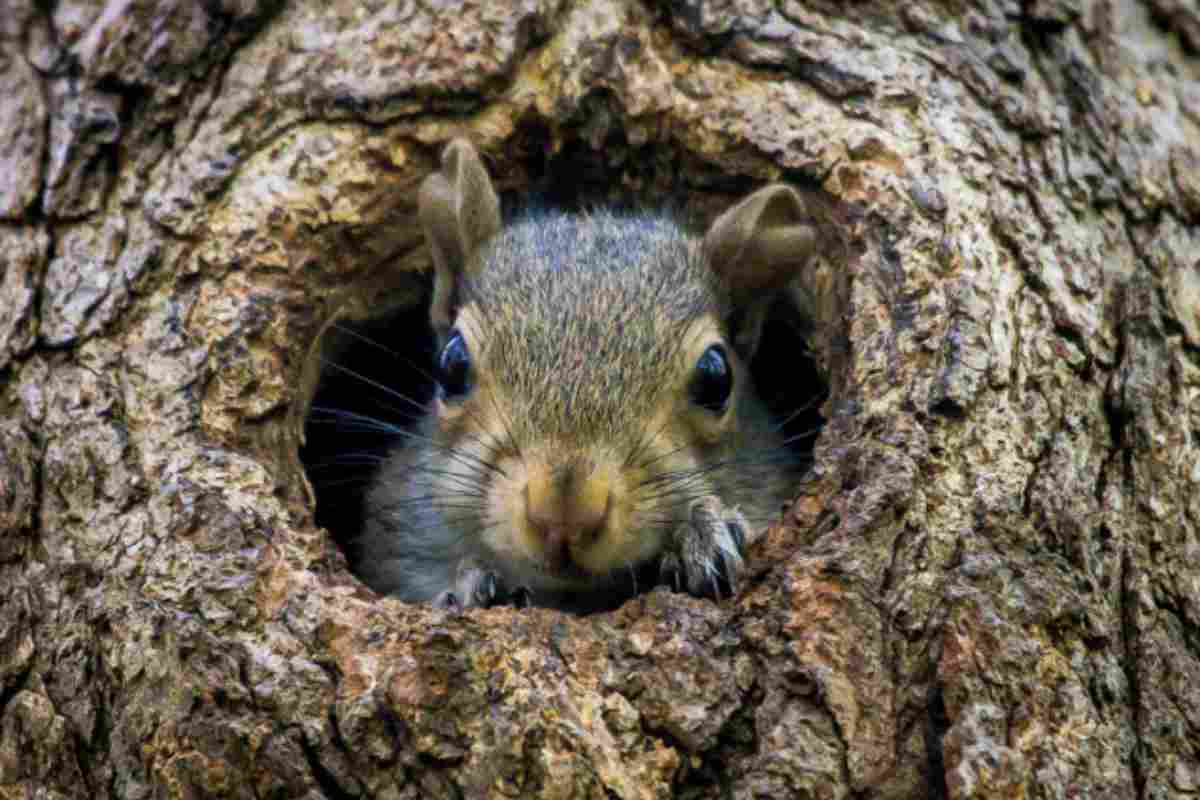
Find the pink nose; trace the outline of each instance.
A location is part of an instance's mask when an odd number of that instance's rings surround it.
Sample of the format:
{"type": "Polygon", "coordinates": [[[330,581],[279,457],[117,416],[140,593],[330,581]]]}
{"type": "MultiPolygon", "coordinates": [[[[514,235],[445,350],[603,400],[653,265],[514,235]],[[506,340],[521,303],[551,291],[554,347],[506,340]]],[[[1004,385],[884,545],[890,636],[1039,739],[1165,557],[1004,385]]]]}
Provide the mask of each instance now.
{"type": "Polygon", "coordinates": [[[561,566],[569,561],[571,547],[585,546],[596,540],[604,529],[608,516],[611,495],[609,481],[590,470],[585,475],[578,467],[552,471],[539,471],[532,476],[525,487],[526,516],[530,526],[541,541],[545,556],[552,565],[561,566]]]}

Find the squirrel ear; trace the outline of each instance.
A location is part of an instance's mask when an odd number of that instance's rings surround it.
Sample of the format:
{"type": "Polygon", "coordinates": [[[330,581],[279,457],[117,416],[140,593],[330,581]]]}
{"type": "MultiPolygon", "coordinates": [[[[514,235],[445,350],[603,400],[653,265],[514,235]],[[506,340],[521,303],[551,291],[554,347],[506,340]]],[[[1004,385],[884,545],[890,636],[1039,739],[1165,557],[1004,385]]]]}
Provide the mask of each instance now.
{"type": "Polygon", "coordinates": [[[725,212],[713,222],[703,241],[703,252],[707,262],[730,294],[729,320],[736,349],[746,358],[753,355],[763,321],[777,292],[783,290],[808,262],[817,247],[818,233],[799,192],[783,184],[773,184],[757,191],[725,212]]]}
{"type": "Polygon", "coordinates": [[[451,324],[459,303],[461,279],[474,267],[473,258],[482,245],[499,232],[501,225],[498,199],[486,170],[474,146],[460,137],[450,142],[443,152],[441,169],[429,175],[420,187],[418,215],[433,256],[435,271],[434,294],[431,309],[431,322],[439,335],[444,334],[451,324]]]}

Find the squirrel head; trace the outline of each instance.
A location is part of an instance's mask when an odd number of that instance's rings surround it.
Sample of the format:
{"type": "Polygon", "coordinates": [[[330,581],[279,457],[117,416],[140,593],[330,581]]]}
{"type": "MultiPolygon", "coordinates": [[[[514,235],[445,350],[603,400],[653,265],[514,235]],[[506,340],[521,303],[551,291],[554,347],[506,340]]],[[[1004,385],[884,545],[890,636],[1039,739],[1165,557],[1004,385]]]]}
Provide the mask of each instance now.
{"type": "Polygon", "coordinates": [[[430,319],[440,341],[433,436],[446,457],[427,477],[432,495],[442,498],[458,527],[478,537],[470,544],[512,566],[514,582],[551,589],[569,589],[600,582],[618,570],[632,568],[658,554],[692,499],[726,489],[721,483],[736,480],[734,458],[748,447],[770,447],[778,441],[755,396],[748,369],[771,301],[809,261],[819,237],[796,190],[777,183],[754,193],[719,217],[702,239],[691,236],[665,215],[600,211],[579,215],[533,212],[502,227],[497,196],[476,150],[458,139],[447,146],[441,167],[420,188],[419,215],[436,267],[430,319]]]}

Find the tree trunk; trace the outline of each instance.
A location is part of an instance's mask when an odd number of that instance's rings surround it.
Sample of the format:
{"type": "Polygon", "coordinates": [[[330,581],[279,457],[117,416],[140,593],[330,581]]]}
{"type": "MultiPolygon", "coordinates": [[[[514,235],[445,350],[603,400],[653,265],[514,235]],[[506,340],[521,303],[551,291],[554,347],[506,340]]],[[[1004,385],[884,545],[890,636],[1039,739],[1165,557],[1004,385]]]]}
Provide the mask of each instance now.
{"type": "Polygon", "coordinates": [[[0,0],[0,694],[0,798],[202,797],[1175,798],[1200,797],[1200,8],[1190,0],[807,4],[788,0],[528,0],[456,3],[115,0],[101,3],[0,0]],[[610,194],[647,198],[682,189],[700,208],[717,209],[757,182],[782,178],[826,200],[846,248],[816,263],[804,286],[815,322],[810,344],[830,389],[812,470],[786,514],[750,554],[751,578],[734,600],[718,604],[656,590],[600,616],[502,608],[455,615],[375,597],[350,574],[333,538],[319,527],[298,451],[317,340],[341,308],[398,304],[427,258],[415,220],[415,188],[452,135],[472,137],[504,190],[521,195],[567,158],[610,194]]]}

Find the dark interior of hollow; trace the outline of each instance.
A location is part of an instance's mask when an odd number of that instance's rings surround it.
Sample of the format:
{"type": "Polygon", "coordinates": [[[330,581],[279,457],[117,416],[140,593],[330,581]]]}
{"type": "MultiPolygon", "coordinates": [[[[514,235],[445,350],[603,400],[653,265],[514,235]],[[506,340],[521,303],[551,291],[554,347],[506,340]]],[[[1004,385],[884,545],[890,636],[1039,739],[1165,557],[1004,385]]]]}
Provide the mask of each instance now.
{"type": "MultiPolygon", "coordinates": [[[[363,492],[383,456],[402,441],[403,433],[385,431],[379,423],[404,431],[410,428],[430,401],[434,388],[432,377],[435,343],[427,318],[427,307],[423,305],[366,323],[340,324],[327,335],[335,338],[306,422],[306,443],[299,453],[316,495],[315,523],[329,531],[342,548],[352,550],[352,542],[363,525],[363,492]]],[[[783,302],[775,308],[764,329],[761,344],[751,366],[758,393],[781,423],[792,452],[808,460],[824,420],[820,410],[828,391],[814,360],[805,347],[804,331],[793,311],[783,302]]]]}
{"type": "MultiPolygon", "coordinates": [[[[353,541],[363,525],[363,492],[381,458],[403,438],[403,433],[384,431],[378,421],[405,431],[432,397],[434,386],[431,376],[436,346],[427,318],[426,304],[362,324],[341,324],[329,334],[336,341],[325,349],[330,365],[325,367],[306,422],[306,443],[300,455],[317,497],[316,519],[353,558],[353,541]]],[[[782,425],[790,447],[801,459],[809,460],[824,419],[819,411],[829,391],[807,347],[803,320],[782,301],[771,312],[751,368],[759,394],[782,425]]],[[[535,189],[521,198],[504,197],[506,213],[529,203],[572,210],[604,203],[612,206],[612,176],[604,174],[597,152],[579,142],[566,147],[551,160],[530,159],[528,174],[535,189]],[[553,176],[572,175],[572,181],[555,181],[553,176]]],[[[671,163],[669,154],[633,152],[629,163],[671,163]]],[[[537,130],[530,130],[531,152],[542,151],[537,130]]],[[[635,197],[626,202],[634,208],[645,202],[635,197]]]]}
{"type": "Polygon", "coordinates": [[[316,496],[315,523],[329,531],[341,548],[347,551],[364,524],[364,490],[384,456],[403,440],[403,432],[411,429],[432,398],[435,337],[428,321],[428,289],[423,304],[374,320],[358,323],[339,323],[326,334],[333,340],[324,347],[325,364],[305,423],[305,443],[299,454],[316,496]]]}

